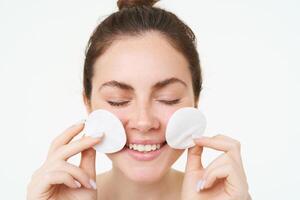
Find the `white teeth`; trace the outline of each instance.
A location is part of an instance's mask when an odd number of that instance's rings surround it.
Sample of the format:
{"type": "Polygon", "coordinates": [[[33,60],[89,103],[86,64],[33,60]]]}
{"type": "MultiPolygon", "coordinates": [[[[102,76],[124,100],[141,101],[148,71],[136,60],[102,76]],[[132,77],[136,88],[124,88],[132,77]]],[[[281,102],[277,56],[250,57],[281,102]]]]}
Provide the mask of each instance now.
{"type": "Polygon", "coordinates": [[[153,151],[159,149],[160,149],[161,145],[159,144],[155,144],[151,145],[149,144],[145,145],[139,144],[130,144],[127,146],[131,149],[141,152],[146,152],[153,151]]]}
{"type": "Polygon", "coordinates": [[[145,147],[144,145],[139,144],[137,148],[139,152],[140,151],[144,151],[145,147]]]}
{"type": "Polygon", "coordinates": [[[149,151],[152,150],[152,146],[150,145],[146,145],[144,149],[145,151],[149,151]]]}

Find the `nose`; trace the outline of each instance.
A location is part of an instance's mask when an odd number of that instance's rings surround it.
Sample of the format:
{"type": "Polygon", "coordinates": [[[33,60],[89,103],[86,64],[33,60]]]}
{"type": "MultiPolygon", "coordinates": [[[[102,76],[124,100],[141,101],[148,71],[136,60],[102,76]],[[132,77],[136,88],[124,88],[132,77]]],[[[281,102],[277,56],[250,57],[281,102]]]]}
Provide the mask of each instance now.
{"type": "Polygon", "coordinates": [[[133,112],[131,116],[128,124],[129,128],[134,129],[142,133],[146,133],[153,129],[158,129],[159,127],[159,121],[155,116],[151,108],[148,108],[144,106],[143,107],[139,106],[141,107],[136,108],[134,112],[133,112]]]}

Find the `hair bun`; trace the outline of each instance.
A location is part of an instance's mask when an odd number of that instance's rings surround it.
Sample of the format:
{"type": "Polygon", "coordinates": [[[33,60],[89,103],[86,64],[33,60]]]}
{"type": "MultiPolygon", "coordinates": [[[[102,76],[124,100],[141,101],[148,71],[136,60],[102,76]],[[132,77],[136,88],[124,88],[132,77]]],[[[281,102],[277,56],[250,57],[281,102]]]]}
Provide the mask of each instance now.
{"type": "Polygon", "coordinates": [[[137,6],[145,6],[152,7],[155,3],[159,1],[160,0],[118,0],[117,5],[119,9],[120,10],[124,8],[127,8],[137,6]]]}

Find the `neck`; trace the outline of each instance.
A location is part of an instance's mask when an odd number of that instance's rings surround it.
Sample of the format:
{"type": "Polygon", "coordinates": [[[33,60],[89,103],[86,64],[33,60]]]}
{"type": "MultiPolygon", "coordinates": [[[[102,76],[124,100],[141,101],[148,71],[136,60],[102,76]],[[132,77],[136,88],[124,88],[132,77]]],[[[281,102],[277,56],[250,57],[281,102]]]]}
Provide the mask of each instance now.
{"type": "Polygon", "coordinates": [[[170,169],[166,174],[166,175],[159,180],[155,182],[149,183],[144,183],[134,182],[126,177],[125,178],[124,174],[117,169],[113,168],[107,175],[107,184],[110,188],[106,191],[110,191],[109,193],[110,199],[124,200],[131,199],[129,200],[140,199],[146,200],[155,199],[161,199],[159,200],[168,199],[175,199],[181,196],[175,191],[180,191],[181,183],[179,173],[174,170],[170,169]]]}

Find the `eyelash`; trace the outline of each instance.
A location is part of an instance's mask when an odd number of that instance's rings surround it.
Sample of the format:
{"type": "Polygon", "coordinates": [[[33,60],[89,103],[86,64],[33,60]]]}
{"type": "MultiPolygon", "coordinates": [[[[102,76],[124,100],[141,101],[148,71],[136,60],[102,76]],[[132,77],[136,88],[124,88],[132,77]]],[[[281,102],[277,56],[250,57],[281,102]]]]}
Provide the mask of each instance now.
{"type": "Polygon", "coordinates": [[[176,100],[171,100],[169,101],[165,100],[161,100],[159,101],[168,105],[172,105],[177,104],[180,102],[180,99],[174,99],[176,100]]]}
{"type": "MultiPolygon", "coordinates": [[[[111,106],[114,106],[119,107],[124,106],[130,102],[128,101],[119,102],[107,101],[111,106]]],[[[159,100],[159,102],[161,102],[167,105],[171,105],[178,104],[180,101],[180,99],[176,99],[174,100],[169,101],[165,100],[159,100]]]]}
{"type": "Polygon", "coordinates": [[[119,102],[107,101],[107,102],[112,106],[123,106],[128,103],[130,102],[128,101],[119,102]]]}

